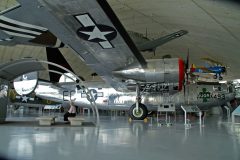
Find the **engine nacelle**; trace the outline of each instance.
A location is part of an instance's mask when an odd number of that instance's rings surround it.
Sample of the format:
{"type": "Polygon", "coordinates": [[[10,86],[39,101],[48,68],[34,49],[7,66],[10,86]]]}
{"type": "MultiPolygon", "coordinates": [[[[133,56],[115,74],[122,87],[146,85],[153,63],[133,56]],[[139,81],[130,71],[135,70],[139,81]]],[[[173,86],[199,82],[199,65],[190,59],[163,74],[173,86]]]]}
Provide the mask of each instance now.
{"type": "Polygon", "coordinates": [[[180,91],[182,88],[184,77],[184,63],[182,59],[178,58],[171,58],[167,59],[157,59],[147,60],[147,67],[143,69],[139,67],[133,66],[129,66],[123,69],[116,71],[113,72],[114,75],[124,80],[133,80],[137,82],[150,83],[169,83],[174,84],[178,83],[178,90],[180,91]]]}

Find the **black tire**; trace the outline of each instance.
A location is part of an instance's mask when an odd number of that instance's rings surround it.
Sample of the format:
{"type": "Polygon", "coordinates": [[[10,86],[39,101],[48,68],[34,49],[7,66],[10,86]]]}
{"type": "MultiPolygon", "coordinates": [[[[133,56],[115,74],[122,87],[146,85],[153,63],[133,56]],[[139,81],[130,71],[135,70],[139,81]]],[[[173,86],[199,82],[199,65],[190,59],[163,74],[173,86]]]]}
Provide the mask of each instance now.
{"type": "Polygon", "coordinates": [[[145,105],[141,103],[139,103],[139,112],[137,112],[136,108],[136,104],[134,104],[130,107],[129,111],[129,115],[131,119],[136,120],[143,120],[147,117],[148,111],[145,105]]]}
{"type": "Polygon", "coordinates": [[[219,80],[223,80],[223,77],[221,76],[219,76],[219,80]]]}
{"type": "Polygon", "coordinates": [[[217,79],[217,75],[214,75],[213,78],[216,79],[217,79]]]}

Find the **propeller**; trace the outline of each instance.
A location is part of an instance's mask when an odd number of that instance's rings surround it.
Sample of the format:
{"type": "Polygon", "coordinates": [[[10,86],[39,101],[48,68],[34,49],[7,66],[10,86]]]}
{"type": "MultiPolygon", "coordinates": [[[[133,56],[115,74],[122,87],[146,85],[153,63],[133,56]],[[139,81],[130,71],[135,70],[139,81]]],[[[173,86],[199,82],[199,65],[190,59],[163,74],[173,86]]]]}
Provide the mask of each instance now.
{"type": "Polygon", "coordinates": [[[184,67],[185,73],[185,77],[183,82],[184,90],[184,98],[186,94],[186,85],[188,84],[189,78],[189,49],[188,47],[187,59],[186,57],[185,64],[185,69],[184,67]]]}

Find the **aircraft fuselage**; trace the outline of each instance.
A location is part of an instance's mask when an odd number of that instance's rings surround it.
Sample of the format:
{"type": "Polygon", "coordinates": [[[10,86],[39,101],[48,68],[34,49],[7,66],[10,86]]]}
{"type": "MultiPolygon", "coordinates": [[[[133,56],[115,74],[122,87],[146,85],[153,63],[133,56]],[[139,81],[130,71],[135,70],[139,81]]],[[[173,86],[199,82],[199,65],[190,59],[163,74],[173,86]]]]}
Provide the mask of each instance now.
{"type": "MultiPolygon", "coordinates": [[[[188,86],[185,92],[185,96],[183,91],[172,95],[165,93],[153,92],[155,93],[147,93],[143,92],[141,95],[141,103],[145,105],[149,111],[152,110],[157,110],[158,105],[169,104],[174,104],[178,108],[185,104],[192,104],[197,105],[200,109],[205,110],[209,108],[209,107],[218,106],[222,105],[231,100],[235,98],[235,93],[229,90],[229,86],[221,84],[223,85],[192,85],[188,86]]],[[[114,110],[128,110],[132,105],[136,103],[136,92],[119,92],[112,88],[106,87],[104,88],[88,87],[91,92],[99,109],[114,110]]],[[[64,103],[69,103],[68,101],[71,99],[75,99],[75,105],[86,108],[90,108],[91,106],[90,102],[88,101],[86,93],[82,90],[69,90],[61,90],[58,95],[50,94],[52,95],[44,95],[44,93],[36,92],[37,96],[48,99],[56,101],[56,100],[61,101],[64,103]]]]}

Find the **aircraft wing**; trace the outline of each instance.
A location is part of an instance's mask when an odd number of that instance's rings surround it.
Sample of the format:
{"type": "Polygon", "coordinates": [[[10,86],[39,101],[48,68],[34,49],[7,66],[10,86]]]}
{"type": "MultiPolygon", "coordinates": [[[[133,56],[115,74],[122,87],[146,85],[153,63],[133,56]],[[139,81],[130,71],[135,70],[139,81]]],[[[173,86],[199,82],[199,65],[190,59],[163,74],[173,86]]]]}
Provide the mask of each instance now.
{"type": "Polygon", "coordinates": [[[18,0],[21,6],[8,12],[3,15],[7,22],[4,22],[8,25],[14,26],[16,28],[18,27],[26,30],[18,30],[18,34],[30,35],[24,39],[32,43],[40,43],[48,38],[47,36],[49,32],[56,36],[59,39],[66,45],[74,50],[78,56],[100,76],[114,88],[119,89],[125,85],[112,76],[112,71],[117,70],[126,66],[131,65],[139,66],[140,69],[146,66],[146,62],[141,54],[128,35],[126,31],[112,10],[108,3],[104,0],[46,0],[18,0]],[[38,30],[34,30],[32,25],[38,26],[38,30]],[[34,34],[39,30],[43,31],[38,35],[34,34]],[[11,23],[17,23],[15,25],[11,23]]]}
{"type": "Polygon", "coordinates": [[[205,57],[201,58],[201,59],[211,64],[218,65],[224,66],[223,65],[223,63],[213,59],[206,57],[205,57]]]}
{"type": "Polygon", "coordinates": [[[11,37],[7,35],[7,34],[0,30],[0,42],[2,43],[6,42],[10,45],[12,45],[8,43],[11,41],[11,37]]]}
{"type": "Polygon", "coordinates": [[[188,33],[189,32],[185,30],[181,30],[176,32],[175,32],[171,34],[167,35],[163,37],[158,38],[154,40],[148,41],[144,43],[137,45],[137,48],[142,51],[152,51],[156,49],[157,47],[162,45],[172,40],[180,37],[188,33]]]}
{"type": "MultiPolygon", "coordinates": [[[[89,66],[110,85],[119,90],[126,87],[126,86],[112,75],[112,71],[120,69],[131,64],[138,65],[140,68],[145,66],[146,62],[128,35],[126,31],[108,4],[105,0],[87,0],[89,1],[79,0],[42,0],[41,3],[62,25],[67,30],[62,33],[53,33],[62,41],[74,50],[85,62],[89,66]]],[[[50,30],[56,29],[56,25],[46,27],[50,30]]]]}

